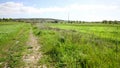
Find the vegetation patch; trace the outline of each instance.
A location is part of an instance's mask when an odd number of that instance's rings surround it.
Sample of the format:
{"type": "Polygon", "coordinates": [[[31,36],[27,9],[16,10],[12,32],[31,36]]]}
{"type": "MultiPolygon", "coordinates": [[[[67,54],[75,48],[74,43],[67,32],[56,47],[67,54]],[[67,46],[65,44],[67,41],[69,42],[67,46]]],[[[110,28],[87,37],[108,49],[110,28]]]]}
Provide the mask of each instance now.
{"type": "Polygon", "coordinates": [[[9,22],[0,22],[0,33],[1,31],[0,38],[0,49],[1,47],[0,54],[0,64],[1,62],[0,67],[4,68],[2,67],[11,67],[9,68],[19,67],[23,65],[24,64],[22,60],[22,56],[23,56],[25,49],[26,51],[26,47],[25,44],[26,46],[26,41],[28,37],[29,27],[30,27],[29,24],[23,23],[11,22],[13,23],[9,22]]]}
{"type": "Polygon", "coordinates": [[[44,55],[43,59],[38,62],[41,62],[39,63],[44,65],[45,63],[48,67],[59,68],[102,68],[114,68],[119,67],[119,61],[118,61],[120,58],[118,57],[120,54],[118,51],[113,51],[120,48],[119,45],[119,38],[117,37],[119,33],[119,32],[118,28],[116,31],[117,26],[113,25],[113,26],[110,25],[106,26],[106,24],[96,25],[93,24],[92,26],[87,24],[85,25],[84,23],[84,26],[79,24],[74,26],[74,24],[47,24],[47,26],[54,28],[59,28],[59,31],[52,29],[40,29],[39,27],[35,30],[39,30],[41,33],[42,34],[38,35],[40,44],[42,44],[42,48],[43,54],[44,55]],[[65,31],[67,30],[76,30],[74,31],[65,31]],[[114,33],[114,32],[118,32],[116,33],[114,33]],[[108,30],[111,29],[113,30],[108,30]]]}

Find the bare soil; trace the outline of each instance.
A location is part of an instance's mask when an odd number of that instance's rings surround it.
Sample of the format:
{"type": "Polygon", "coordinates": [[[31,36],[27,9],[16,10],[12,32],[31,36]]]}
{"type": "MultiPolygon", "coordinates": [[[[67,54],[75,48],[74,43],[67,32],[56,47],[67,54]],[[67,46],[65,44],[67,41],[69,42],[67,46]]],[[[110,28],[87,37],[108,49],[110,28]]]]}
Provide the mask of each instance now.
{"type": "Polygon", "coordinates": [[[40,49],[40,45],[38,44],[38,40],[37,39],[32,32],[32,28],[30,31],[29,38],[28,43],[27,41],[28,51],[29,53],[23,56],[23,61],[25,62],[25,66],[22,68],[47,68],[44,66],[45,67],[37,65],[38,63],[38,62],[42,56],[42,53],[38,50],[40,49]]]}

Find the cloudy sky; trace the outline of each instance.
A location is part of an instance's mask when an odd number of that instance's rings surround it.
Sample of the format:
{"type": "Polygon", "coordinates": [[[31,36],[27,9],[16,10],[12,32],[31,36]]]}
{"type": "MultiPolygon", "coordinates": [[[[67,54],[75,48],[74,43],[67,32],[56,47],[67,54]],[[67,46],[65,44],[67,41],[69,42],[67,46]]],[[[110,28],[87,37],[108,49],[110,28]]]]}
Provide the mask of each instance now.
{"type": "Polygon", "coordinates": [[[89,21],[93,21],[110,20],[120,20],[120,0],[0,0],[0,18],[51,18],[62,19],[67,20],[69,15],[69,19],[72,20],[76,20],[89,21]]]}

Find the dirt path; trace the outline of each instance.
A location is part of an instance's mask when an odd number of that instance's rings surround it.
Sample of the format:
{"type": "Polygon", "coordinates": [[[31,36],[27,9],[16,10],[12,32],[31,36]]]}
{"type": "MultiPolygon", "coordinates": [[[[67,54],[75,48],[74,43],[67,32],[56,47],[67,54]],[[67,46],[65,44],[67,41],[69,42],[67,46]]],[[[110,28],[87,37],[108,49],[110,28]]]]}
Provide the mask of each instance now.
{"type": "Polygon", "coordinates": [[[30,30],[29,39],[27,43],[28,47],[28,55],[27,53],[24,57],[23,55],[23,61],[25,62],[25,66],[22,68],[46,68],[44,67],[38,66],[37,64],[42,55],[40,51],[39,53],[40,44],[39,46],[38,43],[37,38],[33,35],[32,30],[33,29],[30,30]]]}

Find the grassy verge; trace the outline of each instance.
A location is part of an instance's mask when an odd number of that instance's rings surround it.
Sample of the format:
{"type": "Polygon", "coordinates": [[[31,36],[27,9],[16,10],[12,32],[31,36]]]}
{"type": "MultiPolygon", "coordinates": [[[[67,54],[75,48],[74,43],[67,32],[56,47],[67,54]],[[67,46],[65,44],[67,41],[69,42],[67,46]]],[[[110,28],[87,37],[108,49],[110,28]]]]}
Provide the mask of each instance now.
{"type": "Polygon", "coordinates": [[[26,47],[25,47],[28,36],[29,29],[30,25],[25,23],[8,22],[0,22],[0,49],[1,47],[0,54],[0,67],[2,67],[6,66],[12,68],[16,67],[16,68],[21,66],[22,64],[23,66],[23,61],[21,60],[25,50],[26,50],[26,47]]]}
{"type": "Polygon", "coordinates": [[[91,34],[93,34],[102,38],[107,38],[111,39],[116,40],[116,39],[120,41],[120,38],[118,36],[120,33],[120,25],[119,24],[115,25],[117,24],[91,24],[87,23],[89,24],[58,24],[60,25],[56,24],[48,24],[49,27],[57,28],[69,30],[75,30],[79,32],[91,34]]]}
{"type": "MultiPolygon", "coordinates": [[[[96,34],[92,34],[76,31],[78,32],[71,31],[75,29],[69,30],[57,30],[53,28],[54,29],[44,27],[40,28],[41,27],[34,27],[34,34],[39,37],[39,41],[42,46],[41,49],[42,47],[41,51],[43,52],[43,56],[42,60],[39,61],[40,64],[46,64],[46,66],[54,68],[118,68],[120,64],[119,59],[120,61],[119,55],[120,57],[120,47],[118,46],[117,50],[115,45],[120,45],[116,40],[114,41],[110,39],[101,37],[102,36],[96,36],[96,34]]],[[[86,28],[88,27],[87,25],[86,28]]]]}

